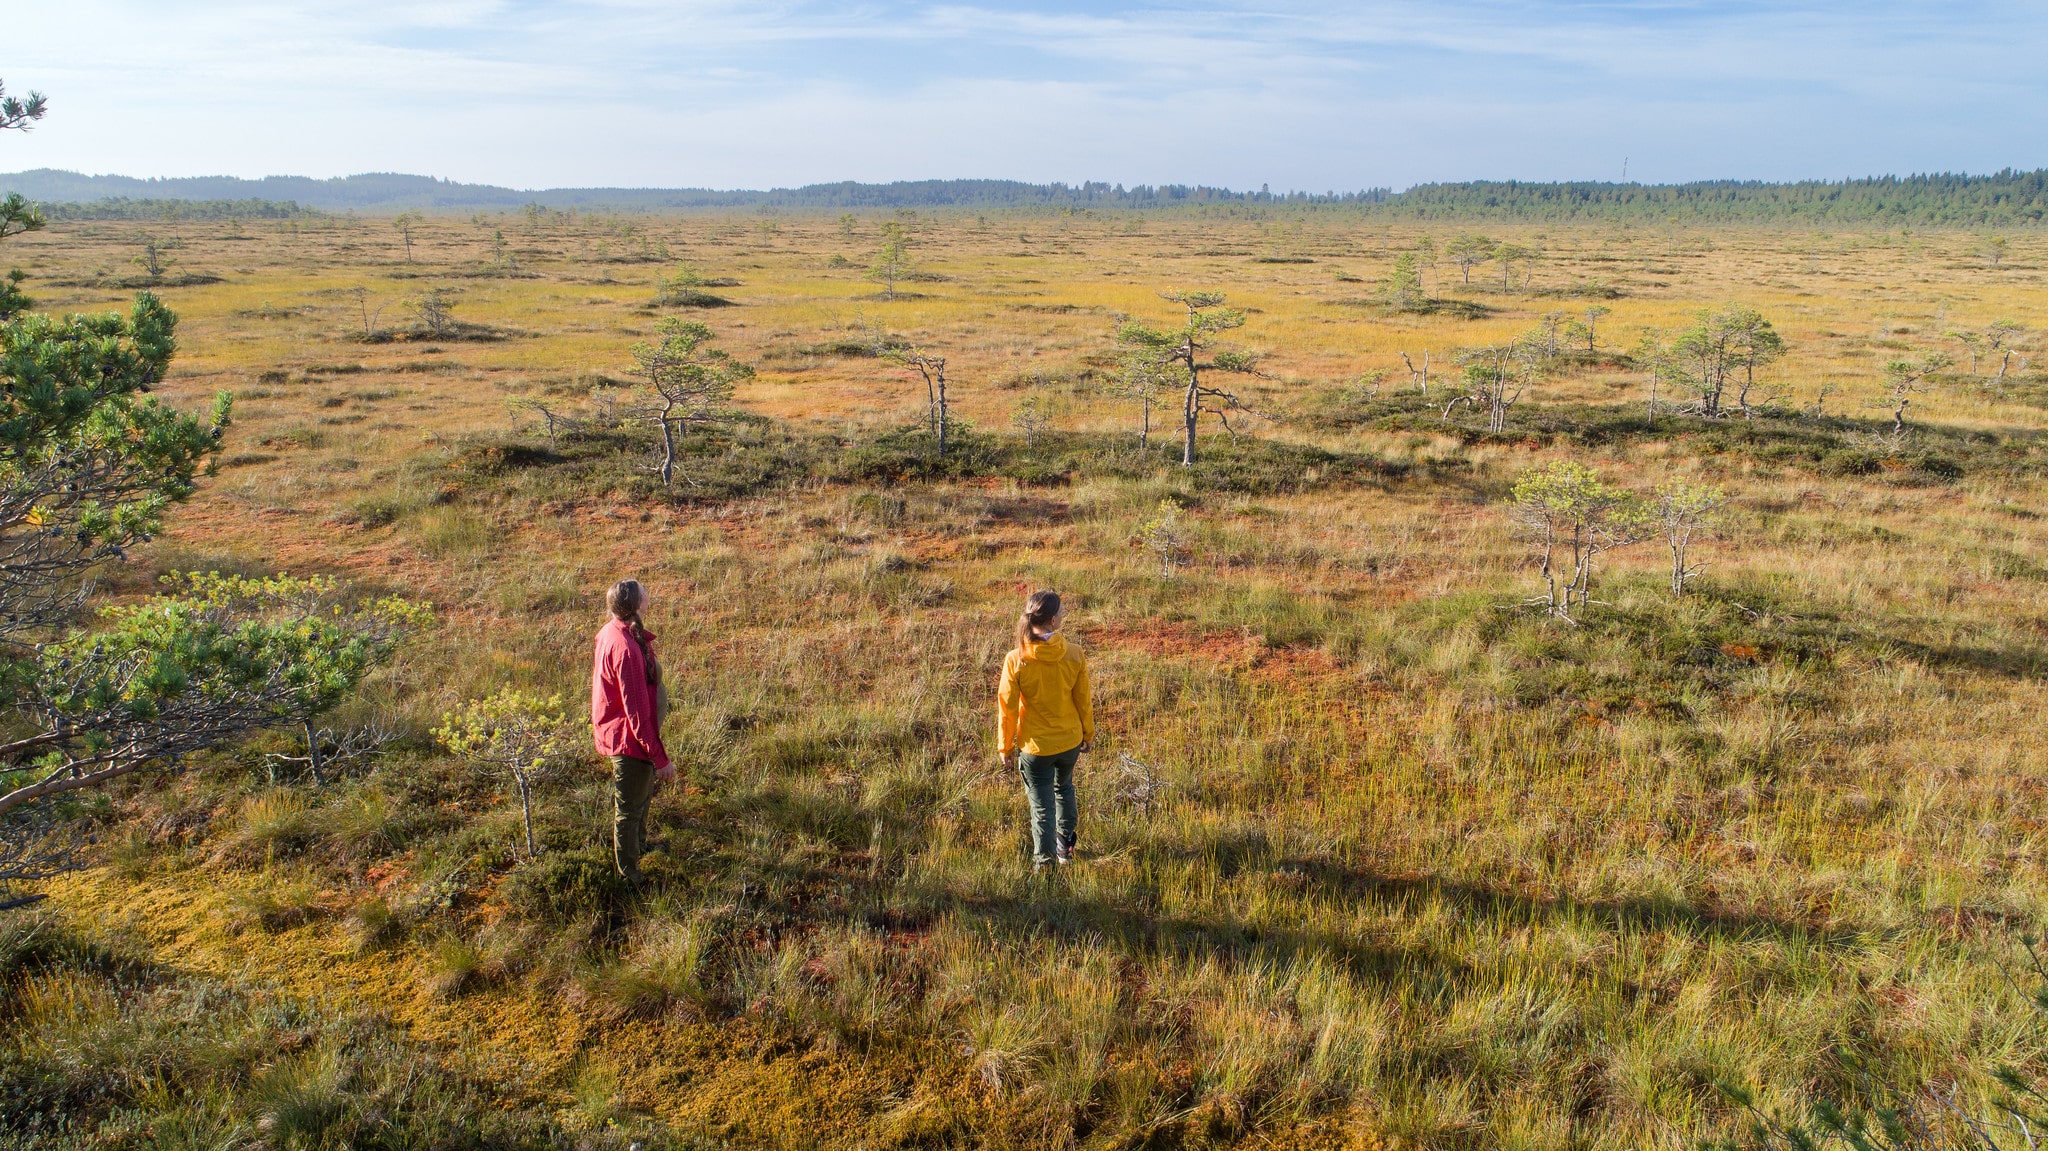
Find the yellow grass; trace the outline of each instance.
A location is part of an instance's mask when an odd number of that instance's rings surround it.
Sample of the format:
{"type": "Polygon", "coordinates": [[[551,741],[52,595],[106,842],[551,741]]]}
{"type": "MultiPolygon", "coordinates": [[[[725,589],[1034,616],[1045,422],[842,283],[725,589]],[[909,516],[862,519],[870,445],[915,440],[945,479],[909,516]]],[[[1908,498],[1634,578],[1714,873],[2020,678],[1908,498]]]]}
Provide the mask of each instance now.
{"type": "MultiPolygon", "coordinates": [[[[694,786],[657,804],[670,847],[658,890],[607,928],[546,926],[575,946],[453,998],[431,991],[435,940],[503,931],[511,822],[501,797],[437,798],[443,823],[385,854],[309,855],[306,874],[203,850],[163,850],[140,882],[103,869],[50,886],[68,915],[129,917],[163,960],[383,1012],[464,1067],[518,1066],[524,1106],[564,1107],[595,1090],[665,1136],[761,1145],[1683,1147],[1739,1128],[1714,1080],[1753,1084],[1773,1106],[1860,1090],[1842,1055],[1869,1056],[1892,1088],[1956,1079],[1975,1098],[1997,1061],[2040,1071],[2048,1055],[2002,965],[2044,909],[2041,636],[2048,620],[2038,468],[1918,485],[1696,449],[1682,436],[1600,446],[1470,441],[1446,429],[1333,431],[1286,419],[1255,434],[1446,466],[1385,482],[1252,497],[1192,489],[1177,472],[1034,488],[1003,480],[799,485],[721,503],[635,502],[610,489],[541,498],[449,466],[467,437],[514,435],[513,396],[581,398],[592,374],[629,380],[628,345],[654,332],[656,282],[686,260],[739,306],[694,313],[759,372],[738,397],[756,413],[856,436],[922,416],[923,388],[881,362],[826,350],[871,320],[948,356],[959,414],[990,433],[1036,388],[1066,431],[1130,431],[1135,414],[1087,386],[1119,312],[1165,321],[1164,288],[1219,288],[1250,315],[1238,342],[1268,352],[1260,402],[1284,414],[1375,368],[1405,389],[1401,352],[1436,363],[1590,301],[1472,288],[1488,319],[1390,317],[1362,302],[1422,227],[1219,214],[927,215],[909,220],[924,280],[889,301],[860,276],[881,222],[795,216],[430,220],[409,264],[383,219],[179,225],[181,268],[225,281],[162,291],[181,316],[179,361],[162,393],[189,406],[217,388],[242,393],[222,466],[143,560],[333,571],[432,599],[443,622],[363,704],[416,724],[503,683],[577,692],[603,585],[628,573],[648,582],[679,705],[672,735],[694,786]],[[1575,629],[1513,612],[1533,580],[1499,505],[1515,474],[1567,454],[1639,487],[1682,475],[1729,487],[1730,522],[1707,547],[1709,595],[1669,604],[1651,546],[1617,554],[1602,575],[1609,608],[1575,629]],[[1096,669],[1104,739],[1082,770],[1084,862],[1057,884],[1033,884],[1021,861],[1022,796],[990,763],[992,675],[1022,589],[1059,586],[1096,669]],[[357,955],[342,912],[466,858],[467,901],[357,955]],[[516,333],[497,341],[354,341],[356,285],[395,329],[409,293],[455,287],[456,319],[516,333]],[[272,933],[214,929],[236,890],[318,876],[331,912],[272,933]],[[1172,580],[1131,539],[1165,494],[1189,504],[1194,560],[1172,580]],[[1109,763],[1123,751],[1159,766],[1172,788],[1152,819],[1110,803],[1109,763]],[[668,960],[683,932],[714,933],[708,1006],[668,960]],[[501,228],[525,278],[484,274],[501,228]],[[388,523],[345,514],[369,497],[394,501],[388,523]],[[665,261],[603,262],[663,247],[665,261]]],[[[1882,360],[1945,345],[1943,330],[2043,314],[2037,239],[1986,269],[1967,234],[1560,226],[1490,230],[1545,252],[1533,288],[1609,283],[1604,348],[1732,301],[1763,309],[1792,346],[1767,383],[1789,404],[1872,418],[1882,360]]],[[[66,224],[9,243],[44,309],[119,307],[127,293],[47,282],[128,274],[137,225],[66,224]]],[[[238,795],[244,767],[231,759],[126,804],[218,807],[220,843],[256,842],[283,806],[238,795]]],[[[1915,420],[2031,442],[2048,409],[1958,385],[1915,401],[1915,420]]],[[[1546,382],[1524,403],[1640,403],[1643,377],[1614,367],[1546,382]]],[[[602,843],[603,789],[588,783],[544,799],[562,842],[602,843]]],[[[461,776],[421,754],[403,771],[461,776]]]]}

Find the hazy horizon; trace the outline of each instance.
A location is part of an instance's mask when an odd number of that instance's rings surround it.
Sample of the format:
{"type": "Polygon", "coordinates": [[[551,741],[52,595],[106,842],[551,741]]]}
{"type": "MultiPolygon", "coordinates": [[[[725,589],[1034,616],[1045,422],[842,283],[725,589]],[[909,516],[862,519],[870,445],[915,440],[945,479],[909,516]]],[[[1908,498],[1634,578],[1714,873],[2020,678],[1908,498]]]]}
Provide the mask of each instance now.
{"type": "Polygon", "coordinates": [[[126,0],[85,0],[26,11],[0,80],[51,96],[51,118],[0,148],[0,170],[48,168],[143,177],[412,173],[513,188],[602,187],[758,189],[831,182],[974,178],[1340,191],[1472,179],[1572,180],[1817,179],[2048,166],[2041,78],[2028,61],[2048,40],[2048,12],[2005,0],[1942,5],[1496,1],[1350,6],[1291,0],[1250,7],[1213,3],[1176,8],[1048,2],[995,6],[895,3],[862,5],[445,0],[336,7],[230,1],[171,11],[126,0]]]}
{"type": "MultiPolygon", "coordinates": [[[[252,183],[305,180],[330,183],[369,178],[431,179],[452,186],[486,188],[537,194],[574,191],[765,193],[853,183],[877,188],[895,184],[992,182],[1077,188],[1092,184],[1128,189],[1144,187],[1196,187],[1200,182],[1181,180],[1122,182],[1092,178],[1036,181],[1004,176],[964,175],[874,180],[820,179],[798,184],[738,186],[572,183],[521,185],[459,180],[427,172],[365,171],[328,176],[308,176],[301,173],[275,172],[257,176],[239,176],[216,172],[185,175],[140,175],[124,172],[83,172],[72,169],[22,169],[0,172],[0,180],[39,171],[61,172],[89,180],[117,180],[156,184],[219,180],[252,183]]],[[[1665,187],[1732,181],[1764,184],[1827,183],[1948,176],[1986,178],[2007,170],[2027,172],[2048,170],[2007,165],[2003,169],[1978,171],[1880,171],[1786,178],[1782,180],[1729,176],[1703,176],[1681,181],[1577,179],[1537,180],[1511,175],[1477,176],[1457,181],[1417,181],[1406,185],[1324,189],[1278,187],[1264,181],[1257,187],[1217,184],[1200,184],[1227,193],[1271,192],[1274,196],[1344,194],[1383,190],[1397,194],[1430,184],[1513,183],[1529,184],[1578,183],[1665,187]]]]}

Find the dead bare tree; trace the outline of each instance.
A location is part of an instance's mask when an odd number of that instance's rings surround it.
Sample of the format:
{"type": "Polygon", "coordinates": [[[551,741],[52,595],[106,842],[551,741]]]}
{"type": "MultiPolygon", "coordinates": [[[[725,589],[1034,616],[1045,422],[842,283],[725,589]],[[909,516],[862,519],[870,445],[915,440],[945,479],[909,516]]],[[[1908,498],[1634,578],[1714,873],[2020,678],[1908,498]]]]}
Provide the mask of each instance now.
{"type": "Polygon", "coordinates": [[[936,455],[943,458],[947,450],[950,433],[950,398],[946,374],[947,358],[891,337],[879,325],[867,324],[865,328],[868,345],[876,356],[916,373],[927,387],[927,423],[933,437],[936,455]]]}
{"type": "Polygon", "coordinates": [[[367,307],[371,291],[365,286],[358,286],[349,290],[349,295],[357,302],[362,330],[361,339],[366,342],[374,341],[376,337],[376,321],[389,302],[383,303],[373,312],[367,307]]]}
{"type": "Polygon", "coordinates": [[[1422,367],[1418,369],[1406,350],[1399,353],[1411,376],[1411,381],[1416,384],[1418,390],[1425,398],[1429,392],[1430,352],[1425,349],[1422,367]]]}
{"type": "Polygon", "coordinates": [[[400,733],[383,719],[377,719],[361,726],[340,730],[324,727],[305,731],[307,754],[273,752],[265,754],[269,783],[276,785],[280,766],[304,765],[316,783],[323,782],[323,768],[331,770],[351,764],[359,764],[386,753],[390,744],[396,741],[400,733]]]}
{"type": "Polygon", "coordinates": [[[530,413],[542,419],[545,436],[551,447],[555,445],[558,431],[569,430],[581,422],[578,418],[566,412],[559,410],[541,397],[522,396],[507,400],[507,408],[514,413],[530,413]]]}
{"type": "Polygon", "coordinates": [[[1138,759],[1127,752],[1120,752],[1116,760],[1111,792],[1112,802],[1128,810],[1136,810],[1143,819],[1149,820],[1157,806],[1162,803],[1171,786],[1156,766],[1138,759]]]}

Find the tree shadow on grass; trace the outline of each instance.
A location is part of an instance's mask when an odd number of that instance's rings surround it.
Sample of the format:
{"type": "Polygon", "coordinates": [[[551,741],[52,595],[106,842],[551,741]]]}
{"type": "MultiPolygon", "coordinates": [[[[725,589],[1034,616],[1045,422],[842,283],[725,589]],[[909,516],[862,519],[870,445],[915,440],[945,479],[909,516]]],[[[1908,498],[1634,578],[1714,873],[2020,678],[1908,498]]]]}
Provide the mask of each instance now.
{"type": "MultiPolygon", "coordinates": [[[[1139,879],[1118,899],[1085,893],[1057,878],[1035,879],[1010,892],[962,891],[943,882],[903,886],[854,847],[856,828],[864,839],[871,817],[829,796],[782,795],[775,804],[754,806],[748,814],[792,835],[833,835],[843,849],[839,857],[770,861],[782,884],[808,896],[776,910],[786,929],[805,930],[832,922],[860,922],[881,931],[916,933],[935,920],[952,919],[990,938],[1096,940],[1131,954],[1215,957],[1231,963],[1323,957],[1361,978],[1437,981],[1472,971],[1472,960],[1364,941],[1337,931],[1266,925],[1238,918],[1222,903],[1214,916],[1161,913],[1166,901],[1153,880],[1139,879]]],[[[1794,917],[1720,911],[1679,901],[1648,898],[1592,900],[1534,896],[1478,883],[1385,875],[1331,858],[1277,852],[1264,829],[1235,826],[1186,846],[1152,840],[1133,845],[1138,853],[1158,860],[1200,864],[1222,881],[1265,870],[1296,890],[1305,904],[1380,905],[1416,912],[1426,903],[1440,901],[1455,906],[1463,920],[1509,927],[1596,923],[1620,933],[1670,932],[1731,942],[1791,942],[1833,951],[1868,946],[1883,936],[1867,929],[1834,928],[1794,917]]],[[[917,834],[906,824],[895,834],[917,834]]]]}
{"type": "Polygon", "coordinates": [[[1367,869],[1320,859],[1295,857],[1282,862],[1279,868],[1303,877],[1309,887],[1333,898],[1398,904],[1409,910],[1435,900],[1458,906],[1468,919],[1538,927],[1561,920],[1605,923],[1618,930],[1709,936],[1725,942],[1795,941],[1829,950],[1845,950],[1869,945],[1888,934],[1867,929],[1834,928],[1794,917],[1719,911],[1673,899],[1639,898],[1596,900],[1533,896],[1488,885],[1430,877],[1400,877],[1375,874],[1367,869]]]}

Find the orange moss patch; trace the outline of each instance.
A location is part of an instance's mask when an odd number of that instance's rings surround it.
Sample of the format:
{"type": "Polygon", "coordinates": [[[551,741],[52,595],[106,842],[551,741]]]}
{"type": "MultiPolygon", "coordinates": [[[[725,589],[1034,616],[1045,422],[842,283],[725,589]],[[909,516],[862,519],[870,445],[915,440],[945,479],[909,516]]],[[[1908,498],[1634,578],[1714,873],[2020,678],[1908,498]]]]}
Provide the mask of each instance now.
{"type": "Polygon", "coordinates": [[[1268,680],[1293,682],[1341,675],[1343,667],[1323,649],[1300,646],[1273,646],[1255,632],[1199,632],[1177,622],[1154,620],[1137,623],[1104,625],[1087,629],[1081,637],[1087,645],[1106,651],[1137,651],[1157,659],[1194,660],[1268,680]]]}
{"type": "MultiPolygon", "coordinates": [[[[628,1103],[683,1131],[717,1136],[752,1146],[797,1148],[870,1146],[895,1142],[907,1132],[897,1105],[921,1083],[949,1077],[932,1063],[945,1052],[905,1047],[858,1052],[793,1042],[749,1020],[710,1024],[674,1017],[608,1026],[584,1016],[546,986],[487,987],[450,1001],[427,992],[428,957],[417,945],[354,954],[331,919],[272,933],[229,931],[226,906],[237,888],[262,879],[191,871],[132,882],[100,868],[61,877],[44,886],[53,906],[78,921],[123,926],[149,947],[156,962],[169,970],[257,984],[324,1007],[373,1012],[476,1072],[503,1083],[531,1083],[561,1094],[528,1102],[562,1104],[576,1070],[596,1064],[617,1073],[628,1103]]],[[[947,1114],[957,1117],[972,1101],[963,1091],[947,1092],[947,1114]]],[[[404,871],[396,864],[383,877],[388,882],[404,871]]]]}

